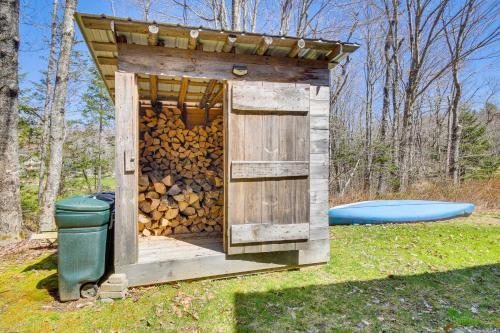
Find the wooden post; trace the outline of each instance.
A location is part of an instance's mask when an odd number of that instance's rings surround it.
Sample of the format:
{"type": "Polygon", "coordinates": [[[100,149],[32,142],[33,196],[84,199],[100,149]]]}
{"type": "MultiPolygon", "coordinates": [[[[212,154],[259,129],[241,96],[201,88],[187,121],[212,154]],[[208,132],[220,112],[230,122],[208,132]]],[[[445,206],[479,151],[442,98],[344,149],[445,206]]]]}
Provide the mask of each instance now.
{"type": "Polygon", "coordinates": [[[150,96],[151,104],[153,105],[157,102],[158,94],[158,77],[155,75],[151,75],[150,78],[150,96]]]}
{"type": "Polygon", "coordinates": [[[209,120],[209,111],[208,107],[205,107],[204,110],[204,125],[207,126],[208,126],[209,120]]]}
{"type": "Polygon", "coordinates": [[[138,257],[137,220],[138,214],[138,172],[139,168],[138,139],[138,124],[139,104],[137,78],[134,73],[115,72],[115,105],[116,109],[115,120],[116,131],[115,164],[115,172],[116,190],[114,240],[114,267],[137,263],[138,257]]]}

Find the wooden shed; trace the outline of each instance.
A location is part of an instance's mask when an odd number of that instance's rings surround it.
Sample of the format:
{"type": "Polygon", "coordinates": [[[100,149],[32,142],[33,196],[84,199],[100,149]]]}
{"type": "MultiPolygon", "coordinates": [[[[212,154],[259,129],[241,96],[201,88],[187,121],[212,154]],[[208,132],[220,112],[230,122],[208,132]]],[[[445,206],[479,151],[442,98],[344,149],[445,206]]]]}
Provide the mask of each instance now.
{"type": "Polygon", "coordinates": [[[330,41],[223,31],[78,13],[76,19],[94,60],[116,106],[116,213],[114,235],[114,272],[126,274],[130,286],[301,266],[328,262],[329,256],[328,218],[329,100],[330,70],[344,57],[358,48],[356,44],[330,41]]]}

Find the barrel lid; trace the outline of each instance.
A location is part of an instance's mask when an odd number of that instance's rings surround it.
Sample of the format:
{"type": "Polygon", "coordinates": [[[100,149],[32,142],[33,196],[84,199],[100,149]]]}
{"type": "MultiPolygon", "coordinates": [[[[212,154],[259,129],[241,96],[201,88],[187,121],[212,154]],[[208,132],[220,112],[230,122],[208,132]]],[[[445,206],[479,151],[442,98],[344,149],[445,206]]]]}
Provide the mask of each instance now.
{"type": "Polygon", "coordinates": [[[86,196],[76,196],[72,197],[58,201],[56,204],[56,209],[62,210],[77,211],[86,211],[90,212],[110,210],[110,206],[108,202],[107,202],[90,197],[86,196]]]}

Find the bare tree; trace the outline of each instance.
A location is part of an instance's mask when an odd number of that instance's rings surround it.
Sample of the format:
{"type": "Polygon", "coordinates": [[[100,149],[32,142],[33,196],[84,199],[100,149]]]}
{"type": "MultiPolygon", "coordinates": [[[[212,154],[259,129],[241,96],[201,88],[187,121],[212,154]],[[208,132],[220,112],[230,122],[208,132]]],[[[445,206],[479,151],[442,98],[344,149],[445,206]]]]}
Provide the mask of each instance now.
{"type": "Polygon", "coordinates": [[[494,42],[498,41],[499,32],[498,27],[491,32],[483,34],[489,24],[495,24],[494,19],[490,14],[494,12],[493,8],[484,5],[484,1],[480,0],[467,0],[464,6],[464,9],[459,12],[457,20],[450,22],[449,26],[444,24],[444,34],[450,57],[451,76],[453,81],[453,87],[448,110],[450,119],[449,124],[450,133],[449,138],[448,165],[447,169],[448,175],[456,185],[459,180],[458,166],[460,135],[459,112],[459,105],[462,95],[462,84],[459,77],[459,71],[468,56],[480,49],[494,42]]]}
{"type": "Polygon", "coordinates": [[[232,21],[231,29],[234,31],[241,31],[241,18],[242,4],[242,0],[232,0],[232,18],[231,23],[232,21]]]}
{"type": "MultiPolygon", "coordinates": [[[[365,122],[364,127],[364,137],[363,144],[364,148],[363,189],[365,191],[370,192],[372,171],[372,161],[373,153],[372,138],[373,116],[373,106],[375,91],[375,86],[378,79],[378,65],[379,61],[378,57],[375,53],[377,47],[376,42],[376,38],[373,34],[372,28],[368,25],[366,25],[364,31],[363,38],[365,45],[364,75],[365,90],[364,93],[364,118],[365,122]]],[[[369,4],[366,9],[368,18],[371,15],[371,7],[369,4]]]]}
{"type": "Polygon", "coordinates": [[[400,182],[400,186],[401,190],[405,190],[409,184],[409,177],[411,156],[410,155],[413,136],[413,114],[416,101],[419,93],[418,89],[422,78],[422,71],[430,52],[431,47],[435,44],[442,30],[439,26],[439,23],[449,0],[440,1],[436,3],[430,0],[406,0],[406,6],[410,59],[407,80],[405,84],[405,96],[399,152],[400,182]]]}
{"type": "Polygon", "coordinates": [[[46,155],[49,138],[50,114],[51,109],[50,107],[53,96],[53,74],[55,62],[55,53],[57,34],[57,20],[58,0],[54,0],[52,8],[51,38],[46,77],[46,92],[44,104],[44,108],[42,118],[42,132],[39,150],[40,157],[38,187],[38,201],[39,207],[42,203],[42,199],[44,188],[44,183],[46,167],[46,155]]]}
{"type": "Polygon", "coordinates": [[[19,27],[19,0],[5,0],[0,7],[0,67],[2,71],[0,78],[0,239],[18,239],[20,235],[22,216],[20,204],[18,138],[18,97],[19,93],[18,76],[19,27]]]}
{"type": "Polygon", "coordinates": [[[49,231],[54,229],[54,207],[59,189],[61,177],[64,136],[64,128],[67,86],[68,82],[70,59],[73,44],[74,34],[74,24],[73,17],[77,4],[77,0],[66,0],[64,12],[61,43],[58,60],[55,85],[54,90],[54,101],[52,105],[51,131],[50,146],[50,153],[46,191],[44,193],[40,217],[40,231],[49,231]]]}
{"type": "Polygon", "coordinates": [[[141,9],[143,18],[146,21],[150,19],[151,8],[152,4],[151,0],[136,0],[136,2],[137,6],[141,9]]]}
{"type": "Polygon", "coordinates": [[[292,9],[293,1],[291,0],[281,0],[280,3],[280,29],[279,34],[282,35],[286,35],[289,33],[290,27],[290,21],[292,9]]]}
{"type": "Polygon", "coordinates": [[[256,30],[257,21],[257,17],[260,0],[253,0],[253,5],[251,18],[250,25],[250,30],[251,32],[255,32],[256,30]]]}
{"type": "Polygon", "coordinates": [[[116,16],[115,5],[115,4],[114,0],[109,0],[112,14],[114,16],[116,16]]]}
{"type": "Polygon", "coordinates": [[[381,193],[383,186],[384,177],[386,164],[385,160],[386,150],[387,122],[389,117],[390,97],[390,91],[392,76],[392,67],[394,56],[390,54],[391,46],[395,43],[393,43],[395,19],[393,13],[389,7],[388,0],[384,0],[384,12],[386,16],[388,25],[384,43],[384,48],[383,52],[385,64],[384,74],[383,95],[382,111],[379,137],[380,145],[378,153],[379,165],[379,173],[377,185],[377,193],[381,193]]]}

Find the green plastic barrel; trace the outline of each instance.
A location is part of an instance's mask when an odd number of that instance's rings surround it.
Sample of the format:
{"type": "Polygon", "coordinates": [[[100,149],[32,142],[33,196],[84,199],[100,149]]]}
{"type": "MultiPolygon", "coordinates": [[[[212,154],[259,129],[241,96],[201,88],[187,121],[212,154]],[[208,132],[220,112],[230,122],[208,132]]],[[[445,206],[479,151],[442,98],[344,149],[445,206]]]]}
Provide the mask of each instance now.
{"type": "Polygon", "coordinates": [[[110,215],[110,206],[107,202],[89,197],[79,196],[62,200],[56,203],[56,212],[55,217],[58,228],[58,273],[59,295],[61,301],[74,300],[80,298],[80,289],[85,285],[94,286],[103,275],[105,270],[107,231],[110,215]]]}

